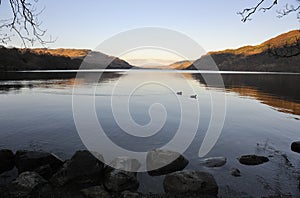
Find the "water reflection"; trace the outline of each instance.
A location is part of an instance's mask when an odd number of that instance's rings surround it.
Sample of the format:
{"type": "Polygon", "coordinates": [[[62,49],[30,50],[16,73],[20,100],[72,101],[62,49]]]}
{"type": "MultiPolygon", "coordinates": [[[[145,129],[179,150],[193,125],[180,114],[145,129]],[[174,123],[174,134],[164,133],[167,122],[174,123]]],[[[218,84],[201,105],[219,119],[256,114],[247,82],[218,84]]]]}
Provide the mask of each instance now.
{"type": "MultiPolygon", "coordinates": [[[[228,98],[227,103],[227,113],[224,127],[220,138],[208,157],[224,156],[228,158],[228,163],[220,169],[207,169],[200,167],[197,155],[211,116],[210,101],[210,91],[222,91],[216,86],[208,86],[203,79],[200,74],[176,73],[163,73],[137,72],[133,74],[119,72],[103,73],[100,84],[91,84],[88,77],[78,80],[82,86],[82,102],[91,96],[85,90],[96,87],[96,97],[95,101],[98,115],[104,126],[108,129],[110,138],[123,147],[140,151],[154,148],[167,142],[173,137],[180,119],[178,110],[174,96],[188,103],[196,101],[200,101],[200,125],[195,139],[188,149],[184,154],[190,161],[188,169],[198,170],[211,172],[215,176],[220,187],[220,197],[230,196],[267,195],[273,194],[273,189],[289,193],[295,196],[299,196],[297,179],[294,173],[299,163],[299,156],[290,151],[290,143],[299,137],[299,121],[287,118],[286,114],[278,112],[288,113],[297,117],[300,113],[299,107],[300,101],[300,75],[232,74],[222,74],[228,98]],[[127,93],[126,87],[137,82],[140,78],[157,80],[162,79],[175,84],[178,89],[175,93],[161,87],[153,85],[146,86],[136,92],[132,100],[131,113],[134,120],[141,125],[149,123],[148,110],[150,105],[157,101],[167,105],[168,119],[162,133],[146,141],[141,138],[134,138],[120,134],[122,131],[113,120],[110,105],[110,96],[115,83],[121,79],[118,95],[119,100],[124,100],[127,93]],[[243,154],[250,154],[252,153],[270,156],[270,162],[262,166],[254,167],[241,166],[236,159],[243,154]],[[183,76],[196,92],[189,91],[180,86],[182,81],[178,80],[178,76],[183,76]],[[234,166],[241,170],[242,176],[238,181],[230,175],[229,171],[234,166]],[[282,153],[286,155],[296,168],[285,167],[282,153]],[[189,97],[197,93],[197,100],[189,97]],[[182,91],[181,95],[175,94],[182,91]],[[250,190],[256,188],[255,192],[250,190]],[[265,189],[266,184],[269,188],[265,189]]],[[[75,128],[72,109],[72,91],[75,80],[76,73],[42,73],[0,73],[0,125],[2,129],[0,136],[0,148],[21,149],[40,149],[53,152],[63,158],[69,158],[77,150],[85,148],[75,128]]],[[[142,181],[140,190],[146,192],[162,192],[162,178],[153,178],[146,175],[140,175],[142,181]]],[[[191,132],[187,128],[186,133],[191,132]]]]}
{"type": "MultiPolygon", "coordinates": [[[[225,87],[227,91],[236,93],[243,97],[250,97],[259,101],[281,112],[294,114],[296,115],[300,115],[300,86],[296,86],[300,84],[300,75],[282,75],[278,74],[274,75],[268,74],[250,74],[246,75],[236,74],[222,74],[223,79],[225,87]]],[[[198,74],[192,74],[192,77],[197,80],[202,84],[207,85],[202,76],[198,74]]],[[[214,74],[205,74],[208,75],[216,75],[214,74]]]]}

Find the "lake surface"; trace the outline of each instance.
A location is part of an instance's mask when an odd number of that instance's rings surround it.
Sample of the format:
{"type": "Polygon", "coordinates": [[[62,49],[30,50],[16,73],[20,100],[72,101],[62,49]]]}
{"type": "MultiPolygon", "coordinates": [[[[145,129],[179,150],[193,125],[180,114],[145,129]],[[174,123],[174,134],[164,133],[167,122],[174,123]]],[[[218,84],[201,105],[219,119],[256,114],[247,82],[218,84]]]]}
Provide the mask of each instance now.
{"type": "MultiPolygon", "coordinates": [[[[161,147],[167,143],[173,138],[180,123],[182,110],[180,104],[193,107],[194,102],[199,103],[198,109],[192,108],[188,109],[184,119],[191,122],[192,127],[194,120],[194,111],[200,111],[199,124],[195,137],[184,154],[190,162],[186,169],[201,170],[213,174],[220,188],[218,196],[243,196],[290,195],[294,197],[299,197],[298,180],[300,173],[300,154],[290,151],[290,145],[293,141],[300,140],[300,74],[256,73],[234,73],[226,72],[221,74],[225,85],[225,89],[212,85],[207,85],[201,73],[147,71],[130,72],[122,71],[104,73],[98,83],[90,82],[88,75],[84,78],[75,80],[76,73],[70,72],[36,72],[4,73],[0,74],[0,148],[8,148],[15,151],[21,149],[50,151],[65,159],[69,158],[76,150],[86,149],[75,126],[72,107],[73,91],[74,82],[81,84],[76,96],[84,103],[94,97],[96,113],[100,123],[107,135],[115,144],[132,151],[146,151],[161,147]],[[151,120],[149,109],[152,104],[158,103],[164,106],[167,114],[164,124],[156,134],[146,138],[134,137],[124,132],[115,119],[111,107],[112,94],[117,105],[130,98],[129,109],[132,118],[138,125],[147,125],[151,120]],[[228,161],[223,167],[215,168],[206,168],[200,165],[198,154],[202,142],[209,125],[212,114],[212,105],[211,98],[213,94],[223,94],[226,98],[226,113],[221,135],[214,147],[205,157],[227,157],[228,161]],[[241,165],[236,158],[245,154],[255,154],[269,156],[270,162],[257,166],[249,166],[241,165]],[[241,171],[242,177],[234,177],[229,174],[232,167],[237,167],[241,171]],[[132,88],[137,82],[149,81],[133,91],[132,88]],[[168,83],[173,85],[173,90],[163,85],[168,83]],[[198,95],[196,99],[189,97],[194,94],[198,95]],[[176,91],[183,91],[182,95],[177,95],[176,91]],[[95,95],[89,93],[92,87],[95,95]]],[[[144,173],[139,175],[140,191],[158,193],[163,191],[162,186],[163,177],[152,177],[144,173]]],[[[217,103],[214,108],[220,108],[217,103]]],[[[187,128],[185,133],[191,132],[187,128]]]]}

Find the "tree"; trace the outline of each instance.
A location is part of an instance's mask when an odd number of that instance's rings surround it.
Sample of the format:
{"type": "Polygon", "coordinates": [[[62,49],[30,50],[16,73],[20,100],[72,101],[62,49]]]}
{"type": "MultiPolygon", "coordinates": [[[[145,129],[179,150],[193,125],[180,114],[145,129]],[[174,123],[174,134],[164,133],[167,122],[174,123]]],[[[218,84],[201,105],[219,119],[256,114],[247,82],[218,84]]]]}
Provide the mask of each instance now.
{"type": "MultiPolygon", "coordinates": [[[[238,13],[242,18],[242,22],[245,22],[252,19],[251,17],[257,12],[266,12],[270,10],[277,5],[280,0],[260,0],[260,1],[256,3],[253,7],[250,7],[246,8],[239,12],[238,13]]],[[[300,0],[295,0],[295,2],[296,3],[292,4],[287,3],[284,8],[277,10],[277,17],[281,18],[291,13],[296,13],[297,15],[297,19],[300,20],[300,0]]]]}
{"type": "MultiPolygon", "coordinates": [[[[244,22],[248,22],[246,21],[252,20],[251,16],[258,12],[266,12],[272,9],[276,6],[278,5],[279,0],[260,0],[260,1],[256,3],[253,7],[248,7],[237,13],[242,17],[241,21],[244,22]]],[[[275,48],[271,46],[270,45],[267,51],[271,56],[288,58],[291,57],[300,55],[300,37],[296,37],[294,43],[287,43],[283,44],[280,48],[275,48]]],[[[290,14],[291,13],[296,13],[297,17],[297,18],[300,22],[300,0],[295,0],[295,4],[291,4],[287,3],[284,8],[277,10],[277,18],[281,18],[290,14]]]]}
{"type": "MultiPolygon", "coordinates": [[[[4,19],[0,19],[0,43],[6,44],[11,41],[11,38],[16,34],[21,40],[25,48],[29,43],[29,45],[33,46],[35,42],[38,42],[44,46],[45,44],[54,42],[50,36],[49,40],[44,40],[46,30],[41,27],[42,23],[38,20],[38,16],[42,13],[43,9],[41,10],[37,10],[34,4],[36,4],[38,0],[7,0],[9,4],[11,13],[11,17],[4,19]]],[[[4,3],[0,0],[0,6],[4,3]]]]}

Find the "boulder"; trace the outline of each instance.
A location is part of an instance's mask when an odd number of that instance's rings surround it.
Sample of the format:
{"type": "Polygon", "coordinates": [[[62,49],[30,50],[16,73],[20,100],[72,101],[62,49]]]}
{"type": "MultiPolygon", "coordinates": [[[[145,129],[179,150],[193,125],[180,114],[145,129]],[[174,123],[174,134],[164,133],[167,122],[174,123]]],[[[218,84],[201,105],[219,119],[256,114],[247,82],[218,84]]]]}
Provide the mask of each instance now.
{"type": "Polygon", "coordinates": [[[23,172],[13,181],[10,183],[8,187],[10,196],[12,197],[21,198],[29,197],[30,194],[34,189],[46,184],[48,182],[38,174],[34,172],[23,172]]]}
{"type": "Polygon", "coordinates": [[[248,165],[258,165],[268,162],[269,160],[268,158],[264,156],[250,155],[245,155],[238,158],[238,159],[241,164],[248,165]]]}
{"type": "Polygon", "coordinates": [[[138,189],[139,185],[139,183],[137,179],[137,173],[125,171],[124,170],[112,169],[110,168],[105,172],[104,185],[109,191],[117,192],[121,192],[127,190],[131,191],[135,191],[138,189]]]}
{"type": "Polygon", "coordinates": [[[3,149],[1,150],[0,151],[0,174],[7,171],[12,170],[15,165],[14,159],[15,157],[12,151],[11,150],[3,149]]]}
{"type": "Polygon", "coordinates": [[[45,165],[41,166],[34,170],[34,172],[38,173],[40,175],[47,180],[49,180],[55,172],[48,163],[47,165],[45,165]]]}
{"type": "Polygon", "coordinates": [[[232,168],[230,172],[232,176],[236,177],[240,177],[241,175],[240,170],[236,168],[232,168]]]}
{"type": "Polygon", "coordinates": [[[101,186],[94,186],[92,187],[91,187],[83,189],[80,191],[83,196],[87,198],[109,198],[112,196],[101,186]]]}
{"type": "Polygon", "coordinates": [[[74,154],[70,160],[66,162],[63,166],[58,172],[54,174],[50,180],[54,185],[58,186],[62,186],[68,183],[73,181],[78,182],[85,180],[89,180],[89,182],[91,181],[92,183],[100,179],[101,179],[101,172],[103,171],[104,167],[103,158],[102,156],[98,154],[98,158],[97,158],[87,150],[82,150],[84,151],[78,151],[74,154]]]}
{"type": "Polygon", "coordinates": [[[147,165],[148,174],[152,176],[156,176],[163,175],[177,171],[183,170],[188,164],[189,162],[184,156],[179,153],[171,151],[165,150],[160,150],[156,149],[148,152],[146,161],[147,165]]]}
{"type": "Polygon", "coordinates": [[[15,160],[16,162],[16,166],[20,174],[21,173],[27,171],[32,171],[36,169],[41,166],[43,166],[49,164],[50,166],[53,170],[57,170],[63,163],[63,161],[53,154],[47,152],[39,151],[31,151],[21,150],[16,152],[16,156],[15,160]]]}
{"type": "Polygon", "coordinates": [[[208,195],[217,196],[218,192],[218,186],[214,178],[211,174],[203,172],[197,171],[180,171],[166,175],[165,180],[164,178],[163,186],[166,193],[171,194],[179,194],[183,196],[193,195],[197,195],[199,196],[204,195],[208,195]]]}
{"type": "Polygon", "coordinates": [[[295,152],[300,153],[300,141],[295,141],[297,142],[293,142],[291,145],[291,150],[295,152]]]}
{"type": "Polygon", "coordinates": [[[200,162],[201,165],[208,167],[220,167],[226,164],[227,160],[227,158],[225,157],[212,157],[210,158],[202,159],[200,162]]]}
{"type": "Polygon", "coordinates": [[[109,165],[109,166],[115,169],[124,170],[124,171],[137,172],[138,170],[141,166],[140,162],[136,159],[134,159],[127,157],[116,157],[109,165]]]}
{"type": "Polygon", "coordinates": [[[139,198],[143,196],[139,194],[140,193],[128,191],[124,191],[122,192],[120,197],[123,198],[139,198]]]}

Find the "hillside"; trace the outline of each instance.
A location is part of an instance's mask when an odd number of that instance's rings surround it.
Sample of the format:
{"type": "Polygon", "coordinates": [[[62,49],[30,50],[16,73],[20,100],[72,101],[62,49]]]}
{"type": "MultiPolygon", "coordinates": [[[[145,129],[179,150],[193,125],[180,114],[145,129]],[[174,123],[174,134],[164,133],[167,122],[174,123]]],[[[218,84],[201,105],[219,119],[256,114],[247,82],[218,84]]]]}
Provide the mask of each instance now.
{"type": "Polygon", "coordinates": [[[176,62],[168,66],[169,68],[173,69],[182,70],[180,69],[185,69],[191,65],[192,63],[192,61],[178,61],[180,62],[176,62]]]}
{"type": "Polygon", "coordinates": [[[94,52],[90,50],[82,49],[43,49],[39,48],[35,49],[19,49],[15,48],[9,49],[1,46],[0,51],[0,71],[9,71],[32,70],[63,70],[78,69],[84,60],[86,68],[91,69],[128,69],[133,67],[125,61],[120,59],[103,54],[99,52],[94,52]],[[105,66],[110,63],[108,67],[105,66]]]}
{"type": "Polygon", "coordinates": [[[294,55],[300,52],[300,31],[296,30],[286,33],[282,34],[276,37],[262,43],[262,44],[254,46],[246,46],[236,49],[229,49],[221,51],[214,52],[210,52],[194,62],[193,64],[186,68],[187,69],[196,70],[195,65],[199,69],[207,70],[211,69],[207,63],[209,62],[211,58],[214,60],[220,70],[229,71],[267,71],[296,72],[300,72],[300,54],[294,55]]]}

